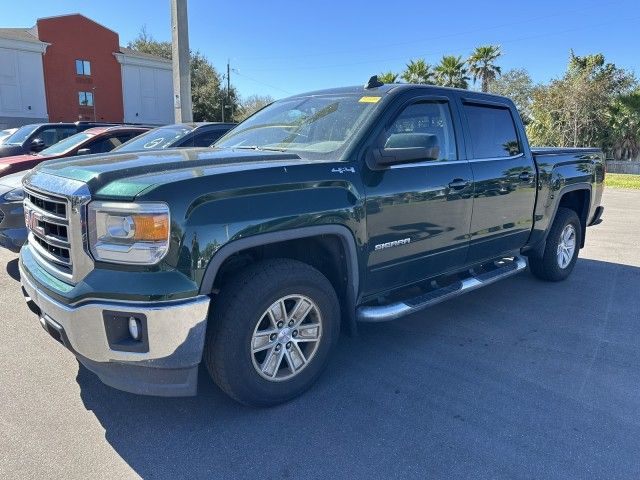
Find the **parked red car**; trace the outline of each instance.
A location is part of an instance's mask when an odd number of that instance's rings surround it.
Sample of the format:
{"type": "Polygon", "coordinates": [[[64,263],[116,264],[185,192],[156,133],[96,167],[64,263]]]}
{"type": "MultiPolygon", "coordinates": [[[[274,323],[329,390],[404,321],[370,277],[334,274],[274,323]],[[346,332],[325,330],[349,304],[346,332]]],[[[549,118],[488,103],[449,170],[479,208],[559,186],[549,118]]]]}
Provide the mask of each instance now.
{"type": "Polygon", "coordinates": [[[30,169],[42,162],[48,160],[79,155],[109,152],[114,148],[135,137],[150,130],[150,127],[134,126],[106,126],[91,128],[66,138],[55,144],[37,153],[0,158],[0,177],[13,173],[30,169]]]}

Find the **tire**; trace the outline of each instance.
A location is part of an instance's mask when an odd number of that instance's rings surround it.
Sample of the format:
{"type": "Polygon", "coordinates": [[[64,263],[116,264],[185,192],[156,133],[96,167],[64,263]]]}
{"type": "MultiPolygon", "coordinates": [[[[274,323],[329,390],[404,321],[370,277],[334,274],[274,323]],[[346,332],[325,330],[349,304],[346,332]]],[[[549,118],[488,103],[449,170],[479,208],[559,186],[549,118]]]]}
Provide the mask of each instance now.
{"type": "Polygon", "coordinates": [[[329,280],[317,270],[306,264],[292,259],[269,259],[257,263],[241,271],[226,284],[212,303],[204,354],[206,366],[214,382],[233,399],[246,405],[260,407],[276,405],[291,400],[309,388],[323,371],[339,336],[340,310],[337,296],[329,280]],[[305,317],[297,327],[293,309],[299,306],[309,308],[305,317]],[[275,339],[263,333],[277,331],[275,339]],[[285,307],[286,320],[282,318],[281,304],[285,307]],[[287,322],[279,329],[277,320],[287,322]],[[280,368],[273,368],[280,358],[280,368]],[[253,353],[254,348],[264,348],[259,352],[253,353]],[[289,321],[293,321],[294,327],[289,327],[289,321]],[[300,364],[303,358],[308,362],[300,364]],[[266,361],[271,357],[272,363],[266,361]]]}
{"type": "Polygon", "coordinates": [[[581,223],[575,211],[564,207],[560,207],[557,212],[556,216],[547,237],[544,253],[543,257],[535,256],[529,256],[529,267],[534,276],[546,281],[561,281],[566,279],[571,273],[577,260],[582,238],[582,234],[581,223]],[[562,236],[572,229],[573,233],[574,247],[569,256],[565,249],[566,255],[562,261],[560,258],[559,247],[562,243],[565,247],[568,243],[564,242],[562,236]]]}

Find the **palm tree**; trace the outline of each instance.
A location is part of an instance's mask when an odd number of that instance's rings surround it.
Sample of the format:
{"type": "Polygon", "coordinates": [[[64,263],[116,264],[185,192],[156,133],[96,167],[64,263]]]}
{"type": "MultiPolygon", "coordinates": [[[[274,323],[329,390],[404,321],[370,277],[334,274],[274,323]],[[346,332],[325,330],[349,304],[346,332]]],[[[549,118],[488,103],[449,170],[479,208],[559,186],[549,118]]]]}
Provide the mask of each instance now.
{"type": "Polygon", "coordinates": [[[468,81],[467,70],[461,56],[457,56],[450,55],[448,56],[443,56],[440,64],[435,67],[436,80],[438,85],[442,86],[460,88],[468,88],[468,81]]]}
{"type": "Polygon", "coordinates": [[[490,82],[496,79],[501,73],[501,68],[494,63],[502,54],[500,46],[492,45],[478,46],[468,59],[469,69],[475,83],[480,79],[482,92],[488,92],[490,82]]]}
{"type": "Polygon", "coordinates": [[[433,84],[433,79],[434,75],[431,66],[423,59],[418,59],[416,60],[411,60],[407,65],[405,71],[401,74],[402,79],[408,83],[419,84],[433,84]]]}
{"type": "Polygon", "coordinates": [[[627,96],[622,96],[615,100],[608,110],[607,117],[610,129],[610,133],[608,141],[608,150],[612,157],[617,160],[632,160],[636,158],[640,155],[640,90],[627,96]]]}
{"type": "Polygon", "coordinates": [[[379,74],[378,75],[378,80],[386,84],[389,84],[396,83],[398,78],[398,74],[390,71],[389,71],[379,74]]]}

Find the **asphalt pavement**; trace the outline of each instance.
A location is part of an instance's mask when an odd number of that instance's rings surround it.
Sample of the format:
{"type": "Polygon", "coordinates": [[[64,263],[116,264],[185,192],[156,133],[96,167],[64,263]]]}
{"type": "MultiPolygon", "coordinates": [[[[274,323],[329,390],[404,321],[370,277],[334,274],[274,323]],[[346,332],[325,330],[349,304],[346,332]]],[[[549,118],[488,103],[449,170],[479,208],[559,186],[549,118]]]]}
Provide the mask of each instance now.
{"type": "Polygon", "coordinates": [[[135,396],[106,387],[45,333],[24,303],[20,290],[16,255],[0,250],[0,479],[35,478],[90,479],[165,478],[255,479],[402,478],[640,478],[640,191],[607,190],[603,224],[588,229],[586,246],[570,280],[560,283],[543,283],[526,272],[394,323],[361,326],[358,338],[343,336],[327,371],[308,393],[285,405],[269,409],[251,409],[232,402],[201,372],[200,393],[194,398],[173,399],[135,396]]]}

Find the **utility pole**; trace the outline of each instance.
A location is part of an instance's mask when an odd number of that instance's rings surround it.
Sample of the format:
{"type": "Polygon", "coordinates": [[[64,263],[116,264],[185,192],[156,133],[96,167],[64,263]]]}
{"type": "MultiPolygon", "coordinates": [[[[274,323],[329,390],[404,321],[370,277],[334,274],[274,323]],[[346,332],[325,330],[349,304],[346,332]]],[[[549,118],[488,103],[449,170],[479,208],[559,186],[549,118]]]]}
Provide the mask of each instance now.
{"type": "Polygon", "coordinates": [[[190,56],[188,32],[187,0],[171,0],[172,48],[173,81],[174,99],[174,115],[176,123],[193,121],[190,74],[190,56]]]}

